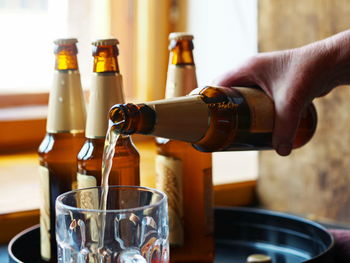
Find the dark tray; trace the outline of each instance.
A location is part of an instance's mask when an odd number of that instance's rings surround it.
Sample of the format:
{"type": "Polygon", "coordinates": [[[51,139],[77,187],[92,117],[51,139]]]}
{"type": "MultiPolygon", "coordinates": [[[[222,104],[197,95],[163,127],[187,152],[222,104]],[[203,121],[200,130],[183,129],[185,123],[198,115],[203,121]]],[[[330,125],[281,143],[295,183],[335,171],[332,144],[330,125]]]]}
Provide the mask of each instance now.
{"type": "MultiPolygon", "coordinates": [[[[318,224],[302,218],[281,213],[258,209],[244,208],[215,208],[215,227],[216,257],[215,262],[220,263],[245,263],[246,259],[249,255],[258,253],[268,255],[272,258],[272,263],[297,263],[304,262],[334,263],[333,258],[333,252],[334,242],[332,236],[325,228],[318,224]]],[[[38,226],[34,226],[14,236],[9,245],[9,251],[10,263],[16,262],[36,263],[40,262],[40,235],[38,226]]]]}

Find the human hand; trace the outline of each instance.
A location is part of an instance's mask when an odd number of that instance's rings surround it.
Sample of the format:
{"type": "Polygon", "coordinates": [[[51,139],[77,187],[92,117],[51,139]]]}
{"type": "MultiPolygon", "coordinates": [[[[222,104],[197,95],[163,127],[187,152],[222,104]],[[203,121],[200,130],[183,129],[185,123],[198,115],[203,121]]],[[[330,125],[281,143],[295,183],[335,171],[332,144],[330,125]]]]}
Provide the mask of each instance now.
{"type": "Polygon", "coordinates": [[[272,98],[275,104],[275,124],[273,132],[273,147],[280,155],[285,156],[290,154],[298,125],[303,111],[307,108],[314,98],[325,95],[336,86],[342,84],[349,83],[350,69],[350,55],[344,52],[341,52],[341,48],[344,43],[350,44],[349,32],[344,32],[333,37],[299,48],[289,50],[265,53],[261,53],[252,57],[240,67],[230,71],[216,80],[215,84],[228,87],[233,86],[259,86],[272,98]]]}

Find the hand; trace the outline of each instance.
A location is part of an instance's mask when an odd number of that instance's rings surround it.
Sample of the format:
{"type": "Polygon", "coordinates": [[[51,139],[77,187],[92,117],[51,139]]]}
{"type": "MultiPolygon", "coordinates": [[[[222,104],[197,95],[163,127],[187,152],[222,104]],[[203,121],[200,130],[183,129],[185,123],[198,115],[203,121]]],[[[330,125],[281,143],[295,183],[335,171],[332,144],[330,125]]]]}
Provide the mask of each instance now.
{"type": "Polygon", "coordinates": [[[324,40],[299,48],[289,50],[266,53],[261,53],[251,58],[239,68],[230,71],[216,80],[215,84],[228,87],[233,86],[259,86],[274,100],[275,106],[275,124],[273,134],[273,147],[280,155],[285,156],[290,154],[301,114],[306,107],[311,103],[314,98],[325,95],[337,85],[342,84],[349,83],[350,71],[350,55],[341,48],[345,43],[350,47],[350,30],[324,40]]]}

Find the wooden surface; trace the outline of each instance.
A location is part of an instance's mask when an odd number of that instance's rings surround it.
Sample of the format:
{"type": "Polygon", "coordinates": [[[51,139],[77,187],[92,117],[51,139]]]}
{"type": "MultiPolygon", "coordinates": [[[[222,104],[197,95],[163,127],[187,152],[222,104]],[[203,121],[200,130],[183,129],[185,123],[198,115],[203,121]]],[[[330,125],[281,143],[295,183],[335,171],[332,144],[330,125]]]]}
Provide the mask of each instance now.
{"type": "MultiPolygon", "coordinates": [[[[326,97],[315,100],[318,114],[318,127],[313,140],[301,149],[297,150],[289,157],[284,158],[278,156],[273,152],[261,152],[259,161],[260,169],[258,186],[260,199],[265,207],[310,216],[315,219],[327,219],[350,222],[350,108],[349,104],[350,96],[350,87],[339,87],[326,97]]],[[[329,36],[336,33],[350,28],[350,2],[346,0],[259,0],[259,45],[260,51],[270,51],[297,47],[329,36]]]]}

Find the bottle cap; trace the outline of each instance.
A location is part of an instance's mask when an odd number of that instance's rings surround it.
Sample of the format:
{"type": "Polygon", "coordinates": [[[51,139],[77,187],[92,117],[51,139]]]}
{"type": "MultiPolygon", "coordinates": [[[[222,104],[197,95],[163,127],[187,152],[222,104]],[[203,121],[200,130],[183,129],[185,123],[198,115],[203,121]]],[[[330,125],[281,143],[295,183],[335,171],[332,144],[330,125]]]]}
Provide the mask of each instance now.
{"type": "Polygon", "coordinates": [[[169,34],[169,40],[193,40],[193,35],[186,32],[174,32],[169,34]]]}
{"type": "Polygon", "coordinates": [[[57,39],[53,41],[55,43],[53,44],[60,45],[68,45],[75,44],[79,41],[75,38],[61,38],[57,39]]]}
{"type": "Polygon", "coordinates": [[[114,38],[107,38],[105,39],[97,39],[91,43],[93,44],[91,45],[98,46],[115,45],[116,45],[120,44],[119,43],[118,39],[114,38]]]}
{"type": "Polygon", "coordinates": [[[246,261],[248,263],[270,263],[272,262],[270,257],[266,255],[262,254],[253,254],[249,256],[246,261]]]}

